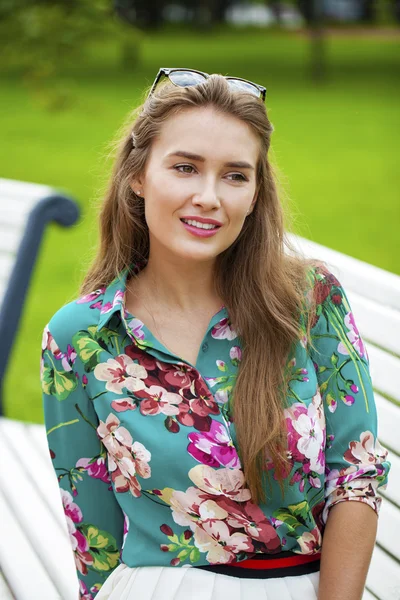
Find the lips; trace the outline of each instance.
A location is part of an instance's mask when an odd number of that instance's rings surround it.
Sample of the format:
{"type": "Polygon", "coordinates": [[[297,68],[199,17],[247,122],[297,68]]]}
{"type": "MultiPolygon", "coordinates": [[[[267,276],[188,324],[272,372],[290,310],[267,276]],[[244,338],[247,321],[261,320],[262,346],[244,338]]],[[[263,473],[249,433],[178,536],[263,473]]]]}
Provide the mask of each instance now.
{"type": "Polygon", "coordinates": [[[208,218],[192,215],[187,215],[189,216],[184,215],[181,219],[182,220],[183,219],[187,221],[195,221],[206,224],[210,224],[218,226],[222,226],[224,224],[212,218],[208,218]]]}
{"type": "Polygon", "coordinates": [[[196,227],[199,229],[205,230],[207,231],[214,230],[220,227],[220,226],[213,223],[204,223],[204,222],[192,219],[188,219],[182,218],[181,221],[187,225],[194,227],[196,227]]]}
{"type": "MultiPolygon", "coordinates": [[[[221,226],[212,226],[209,223],[208,227],[203,227],[199,226],[199,221],[197,226],[192,224],[186,223],[184,219],[180,219],[182,224],[189,233],[197,237],[207,238],[215,235],[219,230],[221,226]]],[[[190,219],[191,223],[194,222],[190,219]]]]}

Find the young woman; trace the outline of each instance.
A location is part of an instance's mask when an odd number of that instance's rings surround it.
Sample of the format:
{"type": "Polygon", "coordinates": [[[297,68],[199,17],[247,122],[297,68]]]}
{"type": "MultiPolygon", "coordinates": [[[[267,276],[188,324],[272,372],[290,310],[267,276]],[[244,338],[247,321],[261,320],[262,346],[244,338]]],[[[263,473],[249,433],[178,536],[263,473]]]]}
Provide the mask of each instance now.
{"type": "Polygon", "coordinates": [[[387,452],[378,444],[376,414],[367,350],[359,334],[344,288],[325,264],[296,254],[285,236],[283,214],[268,156],[272,127],[264,110],[265,88],[252,82],[184,69],[161,69],[143,105],[131,117],[120,144],[100,219],[100,250],[82,286],[80,298],[58,310],[45,329],[43,340],[42,383],[49,446],[59,484],[76,563],[82,599],[143,600],[267,600],[360,600],[374,544],[380,499],[376,491],[385,485],[388,471],[387,452]]]}

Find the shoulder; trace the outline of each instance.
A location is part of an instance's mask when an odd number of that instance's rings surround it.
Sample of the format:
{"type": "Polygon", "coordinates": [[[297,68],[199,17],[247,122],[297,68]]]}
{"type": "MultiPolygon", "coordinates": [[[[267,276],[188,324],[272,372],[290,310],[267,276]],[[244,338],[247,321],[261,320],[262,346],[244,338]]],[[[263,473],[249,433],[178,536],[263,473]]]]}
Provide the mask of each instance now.
{"type": "Polygon", "coordinates": [[[337,308],[339,308],[347,297],[342,285],[330,267],[325,263],[321,261],[317,261],[310,268],[307,275],[308,279],[308,284],[306,297],[307,299],[307,308],[313,314],[311,326],[312,329],[317,326],[322,324],[321,317],[324,317],[323,321],[329,320],[337,308]]]}
{"type": "Polygon", "coordinates": [[[309,269],[308,274],[309,287],[308,288],[308,296],[312,295],[313,299],[315,300],[316,304],[320,304],[324,302],[334,293],[343,293],[343,288],[341,283],[337,278],[328,265],[322,261],[318,261],[309,269]]]}
{"type": "Polygon", "coordinates": [[[100,288],[91,293],[77,298],[61,307],[51,318],[45,329],[44,335],[50,334],[60,347],[64,347],[71,343],[73,337],[79,330],[87,330],[89,327],[98,325],[100,319],[104,296],[106,288],[100,288]]]}

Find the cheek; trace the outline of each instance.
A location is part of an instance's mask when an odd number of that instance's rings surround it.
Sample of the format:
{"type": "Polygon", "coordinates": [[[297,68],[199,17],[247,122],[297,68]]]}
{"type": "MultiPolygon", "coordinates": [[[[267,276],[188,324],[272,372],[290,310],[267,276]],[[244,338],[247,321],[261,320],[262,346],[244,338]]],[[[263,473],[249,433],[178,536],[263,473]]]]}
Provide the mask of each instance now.
{"type": "Polygon", "coordinates": [[[228,213],[230,225],[236,229],[238,228],[241,229],[245,220],[247,211],[251,203],[251,199],[247,195],[244,197],[237,198],[235,203],[231,205],[228,209],[228,213]]]}

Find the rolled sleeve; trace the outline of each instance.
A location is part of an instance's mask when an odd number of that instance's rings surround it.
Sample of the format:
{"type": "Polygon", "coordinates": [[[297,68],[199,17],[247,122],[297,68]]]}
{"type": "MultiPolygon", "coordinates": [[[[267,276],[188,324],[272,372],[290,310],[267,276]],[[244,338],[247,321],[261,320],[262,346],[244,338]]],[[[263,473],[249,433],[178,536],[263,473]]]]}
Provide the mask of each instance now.
{"type": "Polygon", "coordinates": [[[325,481],[325,505],[321,519],[326,523],[330,508],[339,502],[346,501],[360,501],[366,503],[378,514],[381,502],[378,492],[386,487],[390,464],[387,459],[388,451],[382,447],[377,439],[377,414],[369,366],[369,360],[366,346],[360,335],[346,294],[340,282],[324,265],[315,270],[314,292],[317,302],[316,320],[311,330],[313,347],[310,351],[316,371],[319,388],[323,401],[326,423],[325,481]]]}

